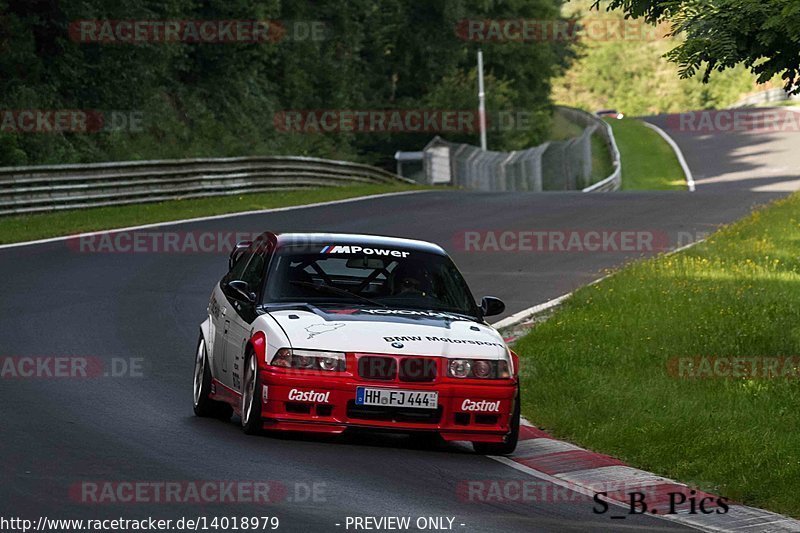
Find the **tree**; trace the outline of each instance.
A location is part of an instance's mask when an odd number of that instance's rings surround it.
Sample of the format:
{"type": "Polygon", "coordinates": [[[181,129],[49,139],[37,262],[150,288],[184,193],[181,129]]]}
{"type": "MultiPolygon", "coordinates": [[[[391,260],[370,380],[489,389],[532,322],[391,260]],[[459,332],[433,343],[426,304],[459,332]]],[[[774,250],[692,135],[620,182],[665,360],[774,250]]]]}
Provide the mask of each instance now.
{"type": "MultiPolygon", "coordinates": [[[[143,118],[135,130],[103,128],[88,134],[77,132],[26,133],[0,129],[0,165],[255,154],[294,154],[384,162],[398,149],[419,149],[434,133],[288,133],[275,127],[273,117],[286,110],[347,110],[420,109],[434,104],[446,110],[474,109],[477,103],[474,73],[477,43],[465,40],[455,33],[459,22],[466,19],[558,19],[563,0],[325,0],[306,2],[283,0],[0,0],[0,110],[59,109],[135,112],[143,118]],[[75,30],[83,21],[271,21],[284,31],[268,42],[200,43],[141,39],[131,43],[76,38],[75,30]],[[300,31],[314,25],[325,30],[311,36],[300,31]]],[[[489,111],[527,111],[537,118],[527,130],[494,136],[495,148],[541,143],[549,117],[551,80],[570,60],[570,43],[548,41],[532,43],[485,43],[489,111]]]]}
{"type": "MultiPolygon", "coordinates": [[[[784,81],[786,91],[795,94],[800,93],[800,3],[796,0],[608,0],[607,10],[622,9],[628,18],[642,18],[649,23],[670,22],[673,35],[682,35],[686,40],[666,54],[667,58],[679,64],[681,77],[692,77],[702,71],[702,81],[707,82],[714,71],[721,72],[742,63],[755,74],[759,83],[765,83],[779,74],[784,81]]],[[[599,9],[604,0],[596,0],[592,6],[599,9]]]]}

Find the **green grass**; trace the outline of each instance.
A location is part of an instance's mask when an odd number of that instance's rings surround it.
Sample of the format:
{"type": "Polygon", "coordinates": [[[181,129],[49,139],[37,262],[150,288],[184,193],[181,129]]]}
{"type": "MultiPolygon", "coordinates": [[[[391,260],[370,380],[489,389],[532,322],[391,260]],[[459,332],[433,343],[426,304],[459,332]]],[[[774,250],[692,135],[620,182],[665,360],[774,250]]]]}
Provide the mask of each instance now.
{"type": "Polygon", "coordinates": [[[80,209],[48,213],[0,217],[0,244],[10,243],[85,232],[229,213],[308,204],[376,194],[414,190],[423,188],[412,185],[359,185],[330,188],[316,188],[288,191],[279,191],[232,196],[221,196],[208,198],[180,200],[148,204],[80,209]]]}
{"type": "Polygon", "coordinates": [[[622,190],[686,190],[685,176],[678,160],[670,146],[654,131],[649,129],[639,120],[626,118],[621,120],[609,120],[620,152],[622,164],[622,190]]]}
{"type": "MultiPolygon", "coordinates": [[[[614,169],[611,161],[611,157],[603,139],[598,133],[591,136],[592,150],[592,170],[591,183],[596,183],[610,176],[614,169]]],[[[561,141],[575,138],[580,136],[584,130],[581,126],[569,120],[566,115],[561,113],[557,107],[552,116],[552,120],[548,140],[553,141],[561,141]]]]}
{"type": "Polygon", "coordinates": [[[727,357],[797,357],[800,350],[800,195],[796,194],[715,233],[708,241],[681,253],[633,263],[596,285],[582,288],[551,318],[519,341],[516,348],[522,359],[523,415],[558,437],[619,458],[628,463],[744,503],[800,517],[800,379],[678,378],[667,370],[674,358],[706,356],[727,357]]]}
{"type": "MultiPolygon", "coordinates": [[[[623,166],[623,190],[686,190],[685,177],[678,161],[670,146],[655,132],[645,127],[640,121],[632,119],[608,120],[612,127],[621,155],[623,166]]],[[[614,169],[609,152],[602,137],[598,133],[591,136],[592,150],[592,170],[591,183],[596,183],[610,176],[614,169]]],[[[584,130],[557,110],[553,114],[549,137],[550,141],[558,141],[579,137],[584,130]]]]}
{"type": "Polygon", "coordinates": [[[609,177],[614,171],[611,155],[604,139],[600,134],[595,133],[591,136],[592,164],[592,182],[593,184],[609,177]]]}

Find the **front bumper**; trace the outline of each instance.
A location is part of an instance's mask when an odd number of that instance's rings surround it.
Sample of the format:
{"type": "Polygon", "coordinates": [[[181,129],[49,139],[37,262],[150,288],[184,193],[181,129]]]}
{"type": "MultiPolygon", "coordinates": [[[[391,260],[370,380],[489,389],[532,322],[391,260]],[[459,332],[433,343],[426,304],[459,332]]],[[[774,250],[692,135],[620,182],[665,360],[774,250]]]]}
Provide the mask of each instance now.
{"type": "Polygon", "coordinates": [[[516,397],[517,383],[515,379],[492,380],[460,379],[437,376],[433,382],[380,381],[367,379],[348,373],[299,372],[295,370],[268,367],[260,369],[262,416],[265,429],[274,430],[316,432],[338,434],[349,428],[367,428],[384,431],[417,432],[436,432],[448,441],[501,442],[510,430],[510,419],[516,397]],[[375,388],[438,392],[438,405],[436,409],[355,406],[356,388],[362,386],[375,388]]]}

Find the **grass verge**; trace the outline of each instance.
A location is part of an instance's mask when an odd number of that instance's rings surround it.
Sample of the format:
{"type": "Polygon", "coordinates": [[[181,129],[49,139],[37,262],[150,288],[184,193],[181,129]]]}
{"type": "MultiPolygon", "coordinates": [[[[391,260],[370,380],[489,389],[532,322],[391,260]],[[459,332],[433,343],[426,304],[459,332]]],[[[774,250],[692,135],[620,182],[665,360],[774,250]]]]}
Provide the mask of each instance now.
{"type": "Polygon", "coordinates": [[[672,149],[656,132],[648,128],[639,120],[625,118],[621,120],[609,120],[619,149],[622,163],[622,190],[686,190],[685,176],[679,162],[672,149]]]}
{"type": "Polygon", "coordinates": [[[595,133],[591,136],[592,164],[592,184],[597,183],[609,177],[614,172],[614,168],[611,155],[604,139],[599,133],[595,133]]]}
{"type": "Polygon", "coordinates": [[[316,188],[287,191],[277,191],[242,195],[180,200],[147,204],[80,209],[48,213],[0,217],[0,244],[4,244],[73,234],[83,232],[117,228],[245,211],[294,206],[378,194],[422,189],[413,185],[359,185],[330,188],[316,188]]]}
{"type": "MultiPolygon", "coordinates": [[[[796,194],[715,233],[708,241],[681,253],[633,263],[597,285],[582,288],[551,318],[519,341],[516,348],[522,359],[523,415],[557,436],[622,459],[629,463],[744,503],[800,517],[800,495],[796,492],[800,471],[800,366],[797,362],[800,341],[800,195],[796,194]],[[706,357],[717,358],[788,357],[789,365],[780,364],[778,378],[722,377],[724,366],[711,376],[707,367],[695,365],[694,374],[673,375],[677,358],[706,357]]],[[[730,371],[745,374],[751,362],[730,371]]]]}

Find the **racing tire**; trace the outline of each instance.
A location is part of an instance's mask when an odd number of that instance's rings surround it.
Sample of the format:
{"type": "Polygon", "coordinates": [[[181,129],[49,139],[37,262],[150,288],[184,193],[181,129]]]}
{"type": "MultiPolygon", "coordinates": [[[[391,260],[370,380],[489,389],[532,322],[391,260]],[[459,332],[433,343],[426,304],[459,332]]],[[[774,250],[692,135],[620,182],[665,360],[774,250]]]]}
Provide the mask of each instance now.
{"type": "Polygon", "coordinates": [[[520,402],[521,398],[519,389],[518,387],[515,402],[515,406],[510,423],[511,429],[509,433],[505,438],[504,443],[495,443],[473,442],[473,448],[476,453],[484,455],[509,455],[513,453],[517,446],[519,436],[521,412],[520,402]]]}
{"type": "Polygon", "coordinates": [[[261,417],[261,405],[260,392],[262,389],[256,358],[253,354],[249,354],[246,361],[245,368],[242,391],[241,418],[242,427],[245,433],[249,435],[257,435],[263,433],[263,423],[261,417]]]}
{"type": "Polygon", "coordinates": [[[232,414],[232,408],[228,404],[210,399],[211,385],[212,378],[210,369],[208,363],[208,359],[204,337],[201,336],[198,342],[198,346],[195,361],[193,391],[193,406],[195,415],[201,417],[212,417],[224,419],[229,419],[232,414]]]}

